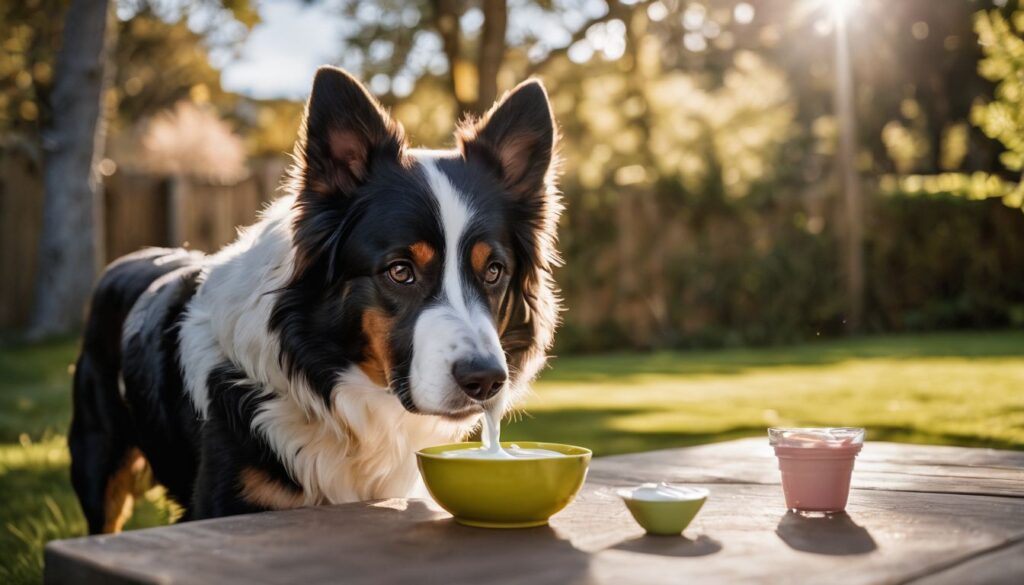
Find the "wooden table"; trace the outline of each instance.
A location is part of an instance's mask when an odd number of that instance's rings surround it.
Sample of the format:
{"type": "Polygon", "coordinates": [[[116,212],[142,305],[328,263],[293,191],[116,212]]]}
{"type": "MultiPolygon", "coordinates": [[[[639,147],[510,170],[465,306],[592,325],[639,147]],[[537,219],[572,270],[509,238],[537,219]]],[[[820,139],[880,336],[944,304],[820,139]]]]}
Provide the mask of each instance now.
{"type": "Polygon", "coordinates": [[[123,534],[51,542],[46,549],[47,583],[213,583],[217,584],[424,583],[680,583],[685,582],[848,583],[1024,583],[1024,452],[868,443],[858,459],[847,515],[812,519],[785,512],[775,461],[764,439],[751,439],[697,447],[594,459],[586,485],[576,501],[543,528],[502,531],[462,527],[431,503],[418,500],[392,500],[250,515],[136,531],[123,534]],[[704,485],[712,491],[707,505],[682,537],[645,537],[610,488],[657,480],[704,485]]]}

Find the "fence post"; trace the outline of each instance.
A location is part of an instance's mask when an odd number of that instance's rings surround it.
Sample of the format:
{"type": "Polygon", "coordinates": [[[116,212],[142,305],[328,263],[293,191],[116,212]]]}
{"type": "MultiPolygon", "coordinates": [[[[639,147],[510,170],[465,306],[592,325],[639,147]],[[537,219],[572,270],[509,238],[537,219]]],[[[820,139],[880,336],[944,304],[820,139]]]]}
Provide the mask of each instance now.
{"type": "Polygon", "coordinates": [[[183,202],[185,195],[184,177],[178,174],[173,174],[169,177],[168,184],[168,190],[166,215],[167,219],[167,230],[170,247],[175,247],[182,246],[184,242],[183,209],[183,202]]]}

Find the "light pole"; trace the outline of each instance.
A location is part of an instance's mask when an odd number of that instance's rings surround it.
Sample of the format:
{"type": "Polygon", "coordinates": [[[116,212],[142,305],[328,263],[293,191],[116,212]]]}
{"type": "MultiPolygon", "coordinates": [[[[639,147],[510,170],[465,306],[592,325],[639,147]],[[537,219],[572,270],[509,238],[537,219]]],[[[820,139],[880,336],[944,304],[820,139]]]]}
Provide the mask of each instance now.
{"type": "Polygon", "coordinates": [[[847,293],[847,333],[858,333],[862,324],[865,281],[863,251],[864,227],[864,214],[862,188],[856,162],[858,149],[854,95],[853,76],[850,60],[846,20],[856,0],[831,0],[831,9],[835,33],[835,76],[834,107],[838,122],[839,134],[838,161],[844,205],[845,237],[843,244],[843,262],[847,293]]]}

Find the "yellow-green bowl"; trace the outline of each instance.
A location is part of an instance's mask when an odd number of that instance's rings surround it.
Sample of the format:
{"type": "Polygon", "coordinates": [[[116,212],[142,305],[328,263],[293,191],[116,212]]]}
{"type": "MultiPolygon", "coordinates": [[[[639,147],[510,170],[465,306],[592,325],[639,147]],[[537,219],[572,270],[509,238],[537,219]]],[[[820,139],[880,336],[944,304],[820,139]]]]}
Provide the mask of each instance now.
{"type": "Polygon", "coordinates": [[[649,534],[666,536],[679,535],[684,531],[696,516],[704,504],[709,494],[708,490],[701,488],[686,488],[691,495],[685,499],[666,501],[660,501],[636,499],[630,496],[631,490],[626,489],[618,490],[618,494],[622,498],[633,517],[649,534]]]}
{"type": "MultiPolygon", "coordinates": [[[[515,445],[524,448],[544,449],[564,453],[565,457],[507,459],[475,459],[442,457],[443,452],[481,447],[479,442],[468,442],[431,447],[417,452],[418,465],[427,488],[437,503],[454,516],[457,522],[472,526],[494,528],[519,528],[545,525],[550,517],[570,503],[584,482],[592,452],[582,447],[552,443],[515,441],[515,445]]],[[[502,446],[507,448],[514,443],[503,441],[502,446]]]]}

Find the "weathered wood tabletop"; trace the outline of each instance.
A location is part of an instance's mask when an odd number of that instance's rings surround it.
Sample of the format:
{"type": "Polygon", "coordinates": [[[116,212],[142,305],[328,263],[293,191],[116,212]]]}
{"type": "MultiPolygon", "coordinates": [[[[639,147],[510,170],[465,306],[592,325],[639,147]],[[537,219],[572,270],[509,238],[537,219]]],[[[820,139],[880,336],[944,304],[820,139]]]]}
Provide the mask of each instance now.
{"type": "Polygon", "coordinates": [[[46,549],[47,583],[297,583],[305,585],[324,583],[676,583],[687,582],[850,583],[1024,583],[1024,452],[867,443],[857,462],[847,515],[811,519],[785,511],[775,460],[764,440],[752,439],[697,447],[594,459],[585,487],[575,502],[551,520],[550,527],[515,530],[490,530],[460,526],[431,503],[417,500],[391,500],[243,516],[135,531],[123,534],[52,542],[46,549]],[[611,488],[658,480],[701,485],[712,490],[708,502],[683,537],[647,537],[633,521],[611,488]]]}

